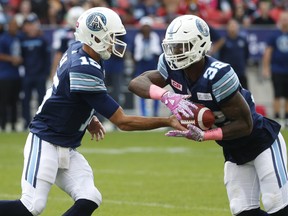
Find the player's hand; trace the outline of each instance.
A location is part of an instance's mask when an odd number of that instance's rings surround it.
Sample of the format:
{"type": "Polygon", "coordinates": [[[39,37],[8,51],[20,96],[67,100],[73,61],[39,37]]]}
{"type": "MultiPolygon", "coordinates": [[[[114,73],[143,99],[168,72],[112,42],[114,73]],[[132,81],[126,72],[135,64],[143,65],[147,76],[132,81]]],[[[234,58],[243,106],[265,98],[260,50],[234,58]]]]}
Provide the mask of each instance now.
{"type": "Polygon", "coordinates": [[[192,117],[193,119],[194,115],[191,109],[196,109],[197,107],[191,102],[187,100],[185,100],[191,96],[189,95],[184,95],[178,94],[168,91],[161,96],[161,102],[164,103],[177,118],[179,121],[181,118],[181,114],[187,118],[192,117]]]}
{"type": "Polygon", "coordinates": [[[180,121],[177,119],[175,115],[171,115],[169,118],[170,122],[170,126],[174,128],[175,130],[179,130],[182,131],[187,130],[187,128],[181,125],[180,121]]]}
{"type": "Polygon", "coordinates": [[[199,128],[192,124],[190,124],[187,126],[188,130],[182,131],[178,130],[174,130],[170,131],[165,134],[166,136],[175,137],[186,137],[186,138],[200,142],[204,140],[204,133],[206,133],[199,128]]]}
{"type": "Polygon", "coordinates": [[[94,117],[93,115],[92,119],[89,124],[87,128],[87,129],[91,135],[91,140],[95,140],[94,139],[96,136],[96,141],[98,141],[102,139],[104,139],[104,138],[106,131],[102,124],[95,115],[94,117]]]}

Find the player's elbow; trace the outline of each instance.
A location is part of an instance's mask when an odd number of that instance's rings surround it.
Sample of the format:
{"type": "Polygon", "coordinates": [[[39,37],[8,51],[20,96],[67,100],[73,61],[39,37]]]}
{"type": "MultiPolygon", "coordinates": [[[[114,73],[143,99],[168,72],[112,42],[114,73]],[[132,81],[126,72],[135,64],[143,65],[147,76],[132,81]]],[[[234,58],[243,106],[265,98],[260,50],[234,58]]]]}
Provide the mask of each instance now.
{"type": "Polygon", "coordinates": [[[117,124],[117,128],[123,131],[131,131],[132,130],[131,127],[127,126],[129,125],[121,124],[117,124]]]}
{"type": "Polygon", "coordinates": [[[125,125],[126,124],[117,124],[117,126],[116,124],[117,128],[123,131],[127,131],[127,129],[125,125]]]}
{"type": "Polygon", "coordinates": [[[135,79],[133,79],[129,82],[128,86],[128,90],[132,92],[133,93],[135,93],[135,90],[138,84],[135,79]]]}
{"type": "Polygon", "coordinates": [[[253,122],[252,118],[247,119],[243,124],[242,131],[242,132],[244,136],[247,136],[251,134],[253,129],[253,122]]]}

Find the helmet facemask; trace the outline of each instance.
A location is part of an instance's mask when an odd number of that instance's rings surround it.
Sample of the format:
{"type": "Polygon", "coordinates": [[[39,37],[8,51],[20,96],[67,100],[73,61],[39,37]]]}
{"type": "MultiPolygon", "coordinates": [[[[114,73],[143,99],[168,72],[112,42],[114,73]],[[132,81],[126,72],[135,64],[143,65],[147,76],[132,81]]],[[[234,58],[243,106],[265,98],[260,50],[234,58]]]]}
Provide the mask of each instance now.
{"type": "Polygon", "coordinates": [[[112,49],[112,53],[117,56],[122,58],[124,56],[126,49],[127,44],[118,38],[120,36],[122,36],[126,34],[124,33],[111,33],[113,34],[108,34],[103,38],[100,41],[95,35],[94,38],[95,42],[97,43],[97,50],[95,50],[92,44],[91,48],[100,55],[102,59],[106,60],[110,58],[111,54],[111,51],[107,50],[110,48],[112,49]],[[99,48],[98,47],[101,46],[102,44],[103,50],[99,50],[99,48]]]}
{"type": "Polygon", "coordinates": [[[198,17],[191,15],[185,15],[175,19],[170,25],[167,30],[165,38],[163,41],[162,46],[164,52],[165,58],[170,68],[173,70],[183,69],[186,68],[192,64],[197,62],[201,60],[205,56],[209,50],[211,46],[209,31],[208,27],[204,26],[203,31],[200,31],[198,27],[200,24],[205,25],[204,21],[202,22],[198,17]]]}
{"type": "MultiPolygon", "coordinates": [[[[164,51],[165,57],[170,67],[174,70],[181,69],[185,68],[194,63],[197,62],[203,58],[206,54],[202,49],[196,49],[199,47],[207,46],[206,42],[202,42],[197,38],[193,38],[192,40],[188,41],[167,41],[163,40],[162,47],[164,51]]],[[[199,37],[201,37],[200,34],[199,37]]]]}

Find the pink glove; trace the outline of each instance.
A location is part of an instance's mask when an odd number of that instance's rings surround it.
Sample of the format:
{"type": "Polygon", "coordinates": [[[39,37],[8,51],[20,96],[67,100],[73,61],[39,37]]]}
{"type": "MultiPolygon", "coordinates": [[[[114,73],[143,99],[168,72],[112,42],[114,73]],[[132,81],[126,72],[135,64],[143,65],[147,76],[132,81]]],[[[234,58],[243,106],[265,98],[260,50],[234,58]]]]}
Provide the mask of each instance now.
{"type": "Polygon", "coordinates": [[[203,131],[199,128],[192,124],[190,124],[187,126],[188,130],[184,131],[174,130],[170,131],[165,134],[166,136],[175,137],[185,137],[189,139],[194,140],[199,142],[207,140],[222,140],[223,138],[223,132],[221,128],[217,128],[205,131],[203,131]]]}
{"type": "Polygon", "coordinates": [[[194,140],[199,142],[204,141],[204,134],[206,133],[199,128],[194,125],[190,124],[187,126],[188,128],[189,129],[185,131],[175,130],[170,131],[165,134],[166,136],[175,137],[185,137],[189,139],[194,140]]]}
{"type": "Polygon", "coordinates": [[[163,94],[161,98],[161,102],[164,103],[177,118],[179,121],[181,118],[180,112],[183,116],[184,116],[188,118],[190,117],[193,118],[194,116],[192,109],[197,109],[197,106],[195,105],[191,102],[187,100],[185,100],[191,96],[189,95],[184,95],[178,94],[171,92],[167,91],[167,92],[163,94]]]}

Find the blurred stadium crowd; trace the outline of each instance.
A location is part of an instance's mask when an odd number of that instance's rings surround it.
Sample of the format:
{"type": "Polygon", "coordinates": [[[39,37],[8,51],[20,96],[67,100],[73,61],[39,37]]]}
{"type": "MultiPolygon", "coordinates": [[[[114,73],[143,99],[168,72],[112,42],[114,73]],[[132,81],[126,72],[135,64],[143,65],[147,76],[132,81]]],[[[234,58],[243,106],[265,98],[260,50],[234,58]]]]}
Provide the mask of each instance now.
{"type": "MultiPolygon", "coordinates": [[[[102,6],[111,8],[119,14],[128,30],[127,38],[128,50],[124,59],[113,58],[105,63],[107,83],[112,95],[124,108],[135,109],[132,94],[127,91],[127,82],[141,70],[138,65],[147,65],[148,60],[157,59],[161,52],[161,48],[157,51],[150,49],[146,56],[153,56],[153,59],[145,59],[144,52],[137,50],[137,45],[144,49],[144,44],[138,43],[153,31],[161,35],[159,39],[154,37],[154,41],[161,41],[165,28],[175,17],[185,14],[195,14],[203,18],[209,25],[211,29],[211,37],[214,45],[219,41],[219,48],[225,46],[229,38],[223,39],[223,35],[231,30],[234,37],[240,37],[240,33],[245,36],[250,46],[250,60],[252,55],[259,60],[262,56],[264,47],[255,40],[255,33],[245,35],[245,29],[256,29],[260,26],[264,29],[276,29],[280,15],[284,11],[288,11],[288,0],[283,0],[0,0],[0,63],[1,67],[0,72],[0,131],[6,131],[6,123],[12,125],[10,130],[15,131],[27,129],[31,116],[41,102],[45,93],[46,83],[51,84],[52,78],[62,54],[67,49],[60,44],[65,34],[66,40],[74,39],[73,28],[75,21],[69,14],[73,8],[80,6],[84,10],[94,7],[102,6]],[[11,51],[10,56],[1,56],[5,51],[8,55],[7,47],[12,45],[12,41],[17,39],[15,31],[19,32],[22,51],[18,59],[11,51]],[[19,81],[13,78],[12,84],[6,81],[11,79],[4,70],[8,62],[13,62],[7,67],[20,69],[19,81]],[[223,32],[213,40],[212,30],[223,32]],[[143,25],[152,27],[148,32],[142,29],[143,25]],[[241,32],[233,33],[239,24],[241,32]],[[37,91],[38,97],[34,97],[33,90],[37,91]],[[17,128],[15,124],[20,122],[21,126],[17,128]],[[232,19],[238,23],[230,24],[232,19]],[[6,93],[11,92],[14,96],[6,93]],[[142,57],[137,56],[137,52],[142,57]]],[[[226,55],[224,49],[218,53],[216,48],[214,55],[225,55],[229,58],[238,61],[242,58],[245,65],[249,57],[241,47],[235,52],[237,56],[228,54],[232,51],[226,45],[226,55]]],[[[159,108],[157,104],[154,105],[154,111],[146,111],[145,105],[142,100],[139,111],[142,115],[158,115],[159,108]]],[[[12,47],[14,52],[20,48],[12,47]]],[[[263,37],[263,32],[258,34],[263,37]]]]}
{"type": "Polygon", "coordinates": [[[160,26],[158,27],[164,26],[177,16],[180,15],[189,13],[191,11],[198,10],[200,16],[212,26],[221,26],[226,24],[232,17],[236,19],[244,25],[259,24],[273,24],[277,21],[281,12],[288,9],[288,0],[200,0],[86,0],[4,0],[0,0],[2,11],[6,16],[21,15],[25,16],[30,12],[36,13],[40,19],[41,24],[50,25],[60,25],[65,24],[65,17],[69,9],[74,6],[82,6],[86,8],[101,6],[109,7],[116,11],[121,17],[125,25],[136,25],[143,16],[152,16],[155,20],[155,25],[160,26]]]}

